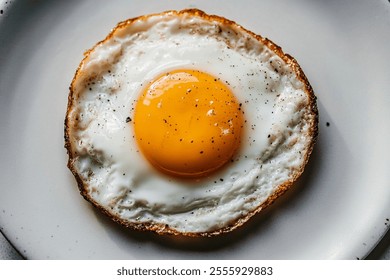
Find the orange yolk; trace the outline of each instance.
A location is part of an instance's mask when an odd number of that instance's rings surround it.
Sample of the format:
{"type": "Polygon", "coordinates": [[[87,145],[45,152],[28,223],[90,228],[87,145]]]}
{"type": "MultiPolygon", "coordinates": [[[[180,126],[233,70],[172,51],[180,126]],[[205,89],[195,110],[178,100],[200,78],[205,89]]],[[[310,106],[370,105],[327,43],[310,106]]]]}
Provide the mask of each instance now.
{"type": "Polygon", "coordinates": [[[218,79],[203,72],[191,70],[178,70],[160,76],[149,84],[143,91],[135,107],[134,122],[135,137],[142,153],[154,167],[167,174],[182,177],[199,177],[207,175],[221,167],[230,160],[239,146],[243,121],[243,114],[241,110],[241,105],[227,86],[218,79]]]}

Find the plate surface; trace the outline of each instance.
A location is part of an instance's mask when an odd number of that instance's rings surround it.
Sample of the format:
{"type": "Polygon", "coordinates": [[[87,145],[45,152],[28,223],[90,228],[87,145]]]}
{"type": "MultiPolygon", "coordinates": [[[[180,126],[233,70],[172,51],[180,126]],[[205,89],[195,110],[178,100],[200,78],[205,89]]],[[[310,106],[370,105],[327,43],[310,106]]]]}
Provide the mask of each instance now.
{"type": "Polygon", "coordinates": [[[390,3],[386,1],[242,1],[238,6],[236,1],[149,1],[0,1],[0,123],[1,127],[0,150],[0,229],[23,256],[29,259],[353,259],[365,257],[388,230],[390,215],[390,108],[390,3]],[[83,52],[105,37],[117,22],[139,15],[189,7],[196,8],[234,20],[245,27],[272,40],[297,59],[308,77],[317,95],[320,117],[320,136],[306,171],[295,187],[268,209],[256,217],[244,227],[230,234],[210,239],[180,239],[130,231],[116,225],[96,211],[79,195],[75,180],[66,167],[67,157],[63,144],[63,124],[67,102],[68,88],[77,67],[83,56],[83,52]]]}

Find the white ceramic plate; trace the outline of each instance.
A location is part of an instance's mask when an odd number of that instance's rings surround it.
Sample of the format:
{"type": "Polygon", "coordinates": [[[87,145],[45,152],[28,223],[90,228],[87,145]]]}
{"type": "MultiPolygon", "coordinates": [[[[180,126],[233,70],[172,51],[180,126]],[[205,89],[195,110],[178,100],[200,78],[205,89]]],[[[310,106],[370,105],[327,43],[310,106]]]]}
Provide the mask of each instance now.
{"type": "Polygon", "coordinates": [[[0,228],[15,247],[28,259],[234,259],[352,259],[365,257],[385,233],[389,226],[390,208],[390,50],[390,2],[384,1],[239,1],[124,1],[1,1],[0,28],[0,118],[1,129],[0,148],[1,153],[0,228]],[[104,38],[116,23],[128,18],[148,13],[194,7],[234,20],[250,30],[268,37],[297,59],[307,75],[317,95],[320,115],[320,136],[306,171],[293,190],[243,228],[225,236],[209,239],[177,239],[123,229],[98,213],[79,195],[74,178],[66,167],[67,157],[63,144],[63,128],[69,84],[85,50],[104,38]]]}

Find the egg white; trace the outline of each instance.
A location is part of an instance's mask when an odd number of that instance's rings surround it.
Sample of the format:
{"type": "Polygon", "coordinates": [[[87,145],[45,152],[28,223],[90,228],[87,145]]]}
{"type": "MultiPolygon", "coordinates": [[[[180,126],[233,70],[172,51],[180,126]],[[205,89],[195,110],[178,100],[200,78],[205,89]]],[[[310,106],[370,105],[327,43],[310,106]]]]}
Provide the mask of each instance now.
{"type": "Polygon", "coordinates": [[[69,138],[75,154],[72,164],[86,187],[90,198],[114,215],[132,223],[154,223],[166,225],[179,232],[206,232],[225,227],[256,209],[274,193],[280,185],[292,179],[292,174],[301,168],[306,156],[308,144],[311,140],[307,136],[311,128],[309,124],[302,121],[307,115],[308,97],[304,90],[304,85],[288,65],[271,50],[237,27],[230,27],[198,17],[180,16],[169,13],[140,19],[130,25],[124,25],[116,30],[108,39],[94,47],[80,66],[78,78],[74,80],[73,104],[68,117],[71,123],[78,123],[69,130],[69,138]],[[206,178],[194,179],[179,179],[162,174],[151,167],[138,148],[135,140],[132,122],[135,104],[144,86],[158,76],[175,69],[197,69],[219,78],[227,84],[242,105],[246,122],[240,148],[231,163],[206,178]]]}

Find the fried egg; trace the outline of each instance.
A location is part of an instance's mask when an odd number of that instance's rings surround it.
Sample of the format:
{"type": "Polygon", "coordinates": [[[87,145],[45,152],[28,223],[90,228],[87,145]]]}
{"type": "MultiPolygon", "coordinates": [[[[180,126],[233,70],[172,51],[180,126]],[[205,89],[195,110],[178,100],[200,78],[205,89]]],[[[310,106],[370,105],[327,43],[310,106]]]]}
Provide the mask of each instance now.
{"type": "Polygon", "coordinates": [[[65,144],[69,157],[68,166],[76,178],[80,192],[86,199],[115,221],[127,227],[164,233],[192,236],[210,236],[233,230],[270,204],[290,187],[303,171],[313,148],[317,134],[318,118],[315,96],[307,79],[297,62],[271,41],[249,31],[232,21],[197,10],[182,10],[142,16],[119,23],[105,39],[86,52],[71,84],[65,126],[65,144]]]}

